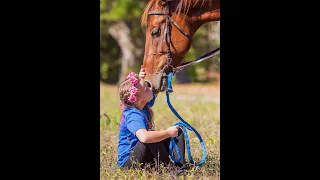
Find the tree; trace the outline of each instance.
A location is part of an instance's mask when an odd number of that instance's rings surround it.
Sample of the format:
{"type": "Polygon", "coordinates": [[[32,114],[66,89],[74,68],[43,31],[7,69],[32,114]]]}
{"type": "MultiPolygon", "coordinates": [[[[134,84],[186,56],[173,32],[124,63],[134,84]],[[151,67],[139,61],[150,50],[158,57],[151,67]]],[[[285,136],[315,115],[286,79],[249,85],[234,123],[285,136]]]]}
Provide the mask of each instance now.
{"type": "Polygon", "coordinates": [[[110,76],[113,78],[111,82],[122,80],[129,71],[138,71],[139,66],[138,65],[142,63],[142,59],[139,59],[141,56],[144,45],[144,35],[143,30],[140,26],[140,17],[146,4],[149,1],[127,0],[102,0],[100,4],[100,25],[101,29],[100,44],[100,49],[101,64],[100,73],[105,81],[110,82],[110,76]],[[117,57],[109,55],[117,51],[117,57]],[[111,37],[116,41],[105,41],[111,37]],[[108,46],[108,50],[104,48],[108,46]],[[114,79],[116,76],[117,80],[114,79]],[[113,44],[108,45],[109,43],[113,44]],[[114,42],[118,43],[114,44],[114,42]]]}
{"type": "Polygon", "coordinates": [[[109,32],[113,38],[117,41],[121,49],[122,54],[121,61],[121,70],[119,74],[119,81],[122,81],[128,73],[129,71],[133,71],[135,68],[136,70],[135,65],[139,63],[136,62],[137,57],[141,56],[142,52],[141,49],[136,48],[132,42],[132,38],[130,34],[130,30],[128,26],[122,21],[119,22],[114,24],[110,26],[109,27],[109,32]]]}

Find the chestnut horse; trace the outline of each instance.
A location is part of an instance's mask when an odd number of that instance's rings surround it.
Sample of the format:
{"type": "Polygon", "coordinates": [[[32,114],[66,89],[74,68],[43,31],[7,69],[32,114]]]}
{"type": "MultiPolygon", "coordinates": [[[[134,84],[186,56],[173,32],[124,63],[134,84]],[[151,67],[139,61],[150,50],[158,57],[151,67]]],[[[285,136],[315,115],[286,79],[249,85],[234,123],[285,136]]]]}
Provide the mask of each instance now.
{"type": "Polygon", "coordinates": [[[220,0],[150,0],[145,8],[141,21],[142,26],[146,26],[146,40],[144,57],[142,66],[146,72],[145,80],[152,88],[153,93],[157,94],[157,93],[165,91],[167,87],[167,74],[180,65],[185,55],[190,49],[192,42],[192,37],[201,26],[206,23],[212,21],[220,21],[220,0]]]}

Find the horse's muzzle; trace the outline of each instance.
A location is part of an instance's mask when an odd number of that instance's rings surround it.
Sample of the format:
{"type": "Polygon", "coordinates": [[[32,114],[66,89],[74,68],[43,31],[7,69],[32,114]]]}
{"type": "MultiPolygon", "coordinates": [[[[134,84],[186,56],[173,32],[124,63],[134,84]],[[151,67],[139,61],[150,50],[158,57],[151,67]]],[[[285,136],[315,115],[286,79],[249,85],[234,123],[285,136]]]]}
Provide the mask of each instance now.
{"type": "Polygon", "coordinates": [[[167,88],[167,77],[165,73],[161,72],[160,72],[156,74],[157,75],[153,77],[153,81],[152,82],[154,83],[151,83],[153,93],[157,94],[157,93],[165,91],[167,88]]]}

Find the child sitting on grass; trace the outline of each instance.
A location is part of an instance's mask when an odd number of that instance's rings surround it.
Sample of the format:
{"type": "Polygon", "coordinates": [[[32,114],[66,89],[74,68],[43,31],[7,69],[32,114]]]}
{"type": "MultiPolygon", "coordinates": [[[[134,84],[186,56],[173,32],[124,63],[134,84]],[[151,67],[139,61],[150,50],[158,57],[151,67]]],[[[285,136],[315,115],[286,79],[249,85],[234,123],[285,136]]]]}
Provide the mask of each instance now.
{"type": "Polygon", "coordinates": [[[182,160],[174,165],[183,169],[185,166],[185,143],[183,131],[177,126],[173,126],[161,131],[154,131],[154,116],[151,107],[153,106],[156,96],[152,92],[150,87],[148,87],[144,81],[145,72],[142,68],[139,75],[131,72],[118,86],[118,90],[123,110],[119,126],[118,155],[118,160],[117,162],[120,167],[144,167],[146,163],[150,163],[154,166],[154,159],[158,160],[166,166],[170,164],[169,151],[170,138],[174,138],[178,146],[182,156],[182,160]]]}

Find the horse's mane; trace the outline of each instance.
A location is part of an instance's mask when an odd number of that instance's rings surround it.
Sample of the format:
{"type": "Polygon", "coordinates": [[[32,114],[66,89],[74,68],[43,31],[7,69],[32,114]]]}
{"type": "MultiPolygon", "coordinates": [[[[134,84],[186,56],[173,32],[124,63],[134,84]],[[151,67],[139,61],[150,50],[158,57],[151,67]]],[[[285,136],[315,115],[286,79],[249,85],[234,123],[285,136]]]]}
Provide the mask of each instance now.
{"type": "MultiPolygon", "coordinates": [[[[175,13],[179,14],[178,15],[182,12],[185,14],[187,14],[191,6],[193,7],[198,4],[199,1],[201,1],[201,0],[179,0],[179,1],[176,7],[175,8],[175,13]]],[[[150,0],[146,6],[142,15],[141,20],[141,26],[146,26],[147,24],[148,13],[149,11],[158,0],[150,0]]],[[[202,0],[202,3],[201,3],[200,7],[202,7],[204,3],[208,2],[210,7],[211,5],[213,0],[202,0]]]]}

